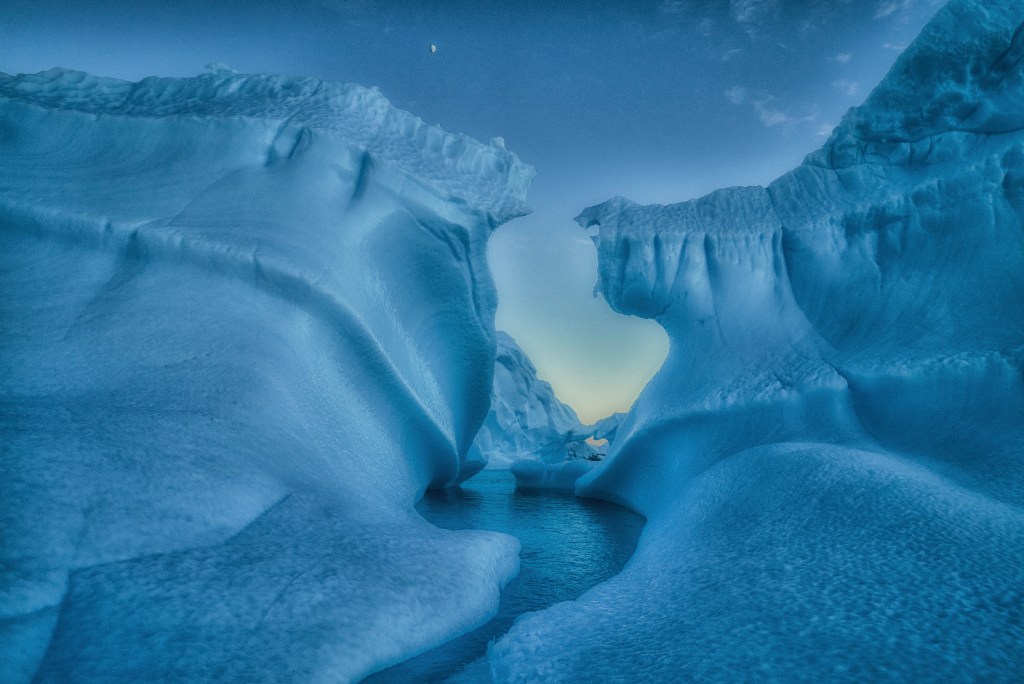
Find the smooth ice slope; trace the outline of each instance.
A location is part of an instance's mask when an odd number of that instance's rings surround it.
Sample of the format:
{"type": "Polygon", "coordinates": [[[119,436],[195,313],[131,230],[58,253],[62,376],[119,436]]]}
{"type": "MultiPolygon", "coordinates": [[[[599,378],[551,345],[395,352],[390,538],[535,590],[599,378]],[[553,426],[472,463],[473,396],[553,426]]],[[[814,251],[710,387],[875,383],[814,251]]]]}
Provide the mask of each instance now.
{"type": "Polygon", "coordinates": [[[607,301],[620,312],[658,319],[672,337],[671,355],[623,422],[606,462],[577,483],[577,492],[625,502],[649,518],[637,553],[624,572],[578,600],[523,618],[492,650],[491,663],[497,681],[1018,681],[1024,666],[1024,417],[1024,4],[1014,0],[955,0],[941,10],[861,107],[851,110],[822,149],[767,188],[731,188],[679,205],[642,207],[620,198],[582,212],[581,226],[599,226],[600,285],[607,301]],[[598,640],[579,640],[580,633],[601,634],[598,640]]]}
{"type": "Polygon", "coordinates": [[[598,452],[583,441],[592,434],[581,424],[574,410],[556,397],[550,384],[538,378],[534,365],[512,337],[502,331],[498,331],[496,360],[490,410],[475,440],[475,447],[487,461],[489,467],[508,468],[516,459],[528,459],[548,463],[560,463],[570,457],[585,458],[598,452]]]}
{"type": "Polygon", "coordinates": [[[350,681],[485,621],[497,607],[499,586],[516,571],[518,544],[502,534],[439,531],[412,510],[425,488],[455,483],[484,465],[465,456],[488,409],[494,353],[494,291],[485,259],[487,238],[497,225],[524,212],[524,195],[533,173],[497,141],[490,146],[444,132],[394,108],[374,90],[319,81],[218,71],[189,79],[152,78],[133,83],[58,70],[0,79],[0,626],[1,681],[350,681]]]}

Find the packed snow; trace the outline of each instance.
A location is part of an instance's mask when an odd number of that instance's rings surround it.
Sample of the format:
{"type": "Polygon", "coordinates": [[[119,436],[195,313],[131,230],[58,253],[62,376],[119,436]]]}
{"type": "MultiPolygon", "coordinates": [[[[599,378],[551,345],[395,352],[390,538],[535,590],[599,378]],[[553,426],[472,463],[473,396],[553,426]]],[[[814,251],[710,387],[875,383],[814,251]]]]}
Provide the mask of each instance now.
{"type": "Polygon", "coordinates": [[[649,518],[636,554],[622,573],[572,602],[524,617],[491,650],[490,665],[496,681],[1017,681],[1024,670],[1024,26],[1024,5],[1017,0],[953,0],[938,13],[863,105],[850,111],[820,151],[766,188],[730,188],[672,206],[639,206],[621,198],[583,211],[578,222],[596,228],[601,291],[614,310],[658,320],[672,337],[671,355],[622,422],[607,460],[577,482],[577,493],[623,502],[649,518]]]}
{"type": "Polygon", "coordinates": [[[440,530],[426,523],[412,508],[425,489],[457,483],[483,466],[469,448],[488,410],[495,348],[493,321],[496,298],[485,256],[487,238],[498,225],[525,212],[524,195],[534,172],[495,140],[490,146],[447,133],[393,107],[375,90],[308,79],[241,75],[218,69],[190,79],[151,78],[132,83],[64,70],[0,78],[0,386],[0,677],[1,681],[351,681],[436,645],[487,620],[497,608],[500,587],[518,571],[518,541],[498,533],[440,530]]]}

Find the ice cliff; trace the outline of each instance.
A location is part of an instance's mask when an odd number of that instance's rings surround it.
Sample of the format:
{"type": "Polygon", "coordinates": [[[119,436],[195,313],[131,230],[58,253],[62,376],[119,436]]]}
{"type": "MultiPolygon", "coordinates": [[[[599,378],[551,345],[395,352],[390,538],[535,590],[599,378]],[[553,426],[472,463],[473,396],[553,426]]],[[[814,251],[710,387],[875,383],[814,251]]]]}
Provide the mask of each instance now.
{"type": "Polygon", "coordinates": [[[0,674],[1,681],[350,681],[439,643],[486,620],[497,607],[499,587],[518,569],[518,542],[499,533],[439,531],[418,517],[412,507],[426,487],[453,484],[484,465],[466,454],[488,410],[494,354],[494,291],[485,257],[487,240],[496,225],[525,212],[524,195],[534,172],[496,141],[489,146],[443,131],[391,106],[376,90],[305,79],[239,75],[222,70],[188,79],[151,78],[135,83],[57,70],[0,79],[0,674]]]}
{"type": "Polygon", "coordinates": [[[767,187],[729,188],[687,203],[642,207],[620,198],[583,211],[578,222],[598,229],[600,288],[616,311],[659,320],[673,340],[669,358],[622,423],[608,459],[577,482],[577,493],[624,502],[649,518],[637,552],[623,573],[571,602],[525,617],[492,649],[491,666],[498,681],[1016,681],[1024,670],[1024,88],[1024,5],[1016,0],[953,0],[938,13],[863,105],[849,112],[820,151],[767,187]],[[600,633],[601,639],[580,641],[575,634],[600,633]]]}

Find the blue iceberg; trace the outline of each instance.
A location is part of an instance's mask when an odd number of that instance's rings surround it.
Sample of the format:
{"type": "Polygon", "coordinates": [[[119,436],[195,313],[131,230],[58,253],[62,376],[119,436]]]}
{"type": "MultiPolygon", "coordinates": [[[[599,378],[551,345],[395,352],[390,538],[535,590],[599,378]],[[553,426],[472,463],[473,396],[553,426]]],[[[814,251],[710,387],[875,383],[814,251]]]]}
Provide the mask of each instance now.
{"type": "Polygon", "coordinates": [[[669,359],[622,422],[607,460],[577,482],[576,493],[623,502],[649,518],[636,554],[623,572],[578,599],[523,618],[491,651],[491,665],[497,681],[1014,681],[1024,670],[1024,145],[1024,4],[1014,1],[954,0],[939,12],[863,105],[849,112],[820,151],[767,187],[729,188],[687,203],[644,207],[620,198],[583,211],[578,222],[597,229],[601,291],[615,311],[658,320],[672,338],[669,359]]]}
{"type": "Polygon", "coordinates": [[[476,627],[497,610],[500,589],[518,570],[518,541],[497,533],[439,530],[412,509],[426,488],[452,485],[480,467],[466,455],[489,406],[494,353],[495,293],[486,262],[486,241],[497,225],[526,212],[524,197],[534,172],[495,140],[490,146],[443,131],[393,107],[375,90],[308,79],[239,75],[221,69],[190,79],[150,78],[134,84],[63,70],[0,79],[0,291],[2,391],[0,418],[0,681],[352,681],[476,627]]]}

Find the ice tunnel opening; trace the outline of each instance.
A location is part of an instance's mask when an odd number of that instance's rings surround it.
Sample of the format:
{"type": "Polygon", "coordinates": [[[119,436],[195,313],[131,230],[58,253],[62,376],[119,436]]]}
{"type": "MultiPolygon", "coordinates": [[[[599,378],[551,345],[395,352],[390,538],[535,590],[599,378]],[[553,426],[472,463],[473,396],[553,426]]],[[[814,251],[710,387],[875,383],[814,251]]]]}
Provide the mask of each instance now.
{"type": "Polygon", "coordinates": [[[488,259],[498,295],[495,327],[510,334],[536,368],[538,377],[550,384],[557,399],[571,407],[584,425],[592,425],[615,414],[627,412],[646,385],[661,368],[668,355],[669,339],[664,329],[654,321],[616,313],[604,300],[597,285],[599,272],[596,246],[590,236],[572,220],[573,211],[540,205],[529,215],[512,221],[496,230],[488,242],[488,259]]]}
{"type": "Polygon", "coordinates": [[[570,221],[526,217],[498,230],[489,243],[489,258],[498,291],[497,349],[491,408],[473,446],[487,462],[487,468],[454,487],[427,491],[416,509],[428,522],[445,529],[503,532],[521,542],[519,575],[503,588],[497,612],[486,624],[368,677],[369,684],[415,681],[475,681],[487,679],[489,646],[507,633],[519,616],[574,599],[619,573],[634,553],[645,521],[641,515],[621,505],[575,495],[574,481],[599,465],[610,448],[620,420],[667,357],[667,334],[652,321],[623,316],[608,308],[593,284],[598,274],[595,242],[570,221]]]}

